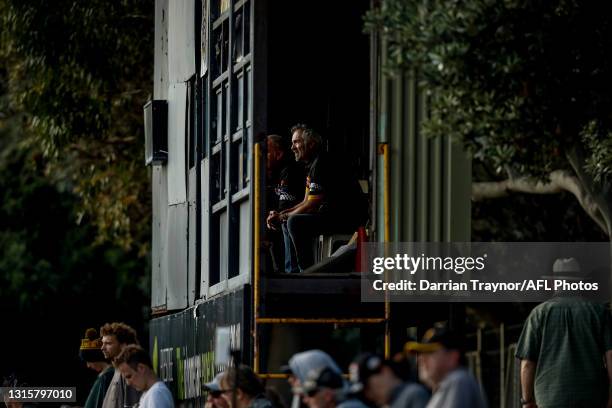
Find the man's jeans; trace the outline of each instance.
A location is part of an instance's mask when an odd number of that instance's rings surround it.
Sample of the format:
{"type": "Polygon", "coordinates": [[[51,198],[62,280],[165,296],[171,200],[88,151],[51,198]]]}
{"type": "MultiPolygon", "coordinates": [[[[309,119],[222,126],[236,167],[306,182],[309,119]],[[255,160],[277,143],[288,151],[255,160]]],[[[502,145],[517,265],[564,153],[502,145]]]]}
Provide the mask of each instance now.
{"type": "Polygon", "coordinates": [[[358,227],[358,223],[353,219],[348,219],[337,214],[333,215],[329,214],[297,214],[289,217],[286,225],[297,255],[297,262],[301,272],[314,264],[314,258],[313,247],[314,239],[320,235],[337,234],[342,233],[349,234],[355,232],[358,227]]]}
{"type": "Polygon", "coordinates": [[[294,247],[287,227],[287,223],[282,223],[282,228],[284,243],[284,257],[285,273],[296,273],[300,272],[298,265],[294,247]]]}

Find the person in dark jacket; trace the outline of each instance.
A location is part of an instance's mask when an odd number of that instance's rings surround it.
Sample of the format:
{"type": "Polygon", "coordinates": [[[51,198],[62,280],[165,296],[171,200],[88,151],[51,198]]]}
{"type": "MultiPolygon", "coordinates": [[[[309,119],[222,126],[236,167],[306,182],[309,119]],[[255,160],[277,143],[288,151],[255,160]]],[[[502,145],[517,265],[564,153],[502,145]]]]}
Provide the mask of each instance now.
{"type": "Polygon", "coordinates": [[[85,337],[81,341],[79,356],[85,362],[87,367],[97,372],[98,376],[92,387],[85,403],[84,408],[101,408],[107,391],[114,375],[114,368],[104,356],[101,350],[102,342],[95,328],[91,328],[86,330],[85,337]]]}
{"type": "Polygon", "coordinates": [[[323,368],[312,370],[307,376],[302,385],[296,390],[301,393],[303,402],[310,408],[367,408],[367,406],[360,400],[349,395],[349,390],[348,385],[339,373],[329,367],[323,367],[323,368]]]}
{"type": "Polygon", "coordinates": [[[387,406],[391,408],[425,408],[431,396],[424,387],[416,382],[404,382],[398,373],[398,364],[392,361],[384,360],[379,356],[371,353],[364,353],[356,358],[349,368],[350,379],[352,383],[351,391],[362,396],[368,402],[377,406],[387,406]]]}

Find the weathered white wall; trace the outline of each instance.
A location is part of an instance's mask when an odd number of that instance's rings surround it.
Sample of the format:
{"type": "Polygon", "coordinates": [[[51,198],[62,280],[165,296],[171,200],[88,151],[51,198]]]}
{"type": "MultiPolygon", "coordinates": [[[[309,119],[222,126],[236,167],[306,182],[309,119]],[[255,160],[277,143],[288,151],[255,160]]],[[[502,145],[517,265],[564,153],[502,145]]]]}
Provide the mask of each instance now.
{"type": "Polygon", "coordinates": [[[188,211],[187,202],[168,206],[168,224],[166,230],[166,237],[168,258],[167,269],[167,310],[172,310],[181,309],[187,307],[187,221],[188,211]]]}
{"type": "Polygon", "coordinates": [[[168,39],[169,45],[168,52],[169,62],[168,66],[170,83],[178,83],[188,81],[191,76],[195,73],[195,43],[194,32],[195,34],[194,19],[195,4],[194,0],[169,0],[169,26],[168,39]]]}
{"type": "Polygon", "coordinates": [[[195,205],[190,207],[188,197],[188,170],[186,166],[187,127],[187,82],[195,73],[194,0],[155,0],[154,99],[168,100],[168,161],[166,165],[153,167],[153,179],[152,296],[152,307],[173,310],[185,308],[196,295],[188,293],[188,286],[192,286],[191,293],[195,290],[195,283],[187,280],[195,281],[195,270],[188,261],[188,244],[195,245],[195,228],[189,229],[190,217],[195,218],[195,205]]]}
{"type": "MultiPolygon", "coordinates": [[[[167,167],[162,165],[153,165],[152,170],[152,252],[151,307],[156,308],[166,308],[166,300],[168,275],[167,258],[167,249],[165,233],[167,229],[168,186],[167,179],[167,167]]],[[[154,75],[153,98],[157,100],[167,100],[168,87],[168,0],[155,0],[155,30],[154,53],[154,75]]]]}
{"type": "Polygon", "coordinates": [[[187,178],[186,161],[186,109],[187,87],[186,83],[171,84],[168,91],[168,160],[167,164],[168,172],[168,183],[169,205],[181,203],[186,203],[187,199],[186,190],[187,178]]]}
{"type": "Polygon", "coordinates": [[[168,0],[155,0],[155,30],[154,53],[154,99],[167,99],[167,93],[169,81],[168,72],[168,0]]]}

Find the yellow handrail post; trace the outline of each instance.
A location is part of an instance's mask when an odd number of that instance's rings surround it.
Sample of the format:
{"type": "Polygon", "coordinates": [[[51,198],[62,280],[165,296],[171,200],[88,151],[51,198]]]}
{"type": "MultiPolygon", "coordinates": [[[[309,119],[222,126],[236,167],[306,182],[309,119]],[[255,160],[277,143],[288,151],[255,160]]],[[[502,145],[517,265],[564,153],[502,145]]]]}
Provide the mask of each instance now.
{"type": "MultiPolygon", "coordinates": [[[[383,188],[383,209],[384,231],[384,242],[389,244],[390,240],[390,183],[389,176],[390,172],[389,155],[389,147],[388,143],[384,143],[380,146],[383,158],[383,175],[384,179],[383,188]]],[[[385,295],[385,329],[384,350],[385,358],[389,359],[391,356],[390,325],[390,309],[389,294],[386,290],[385,295]]]]}

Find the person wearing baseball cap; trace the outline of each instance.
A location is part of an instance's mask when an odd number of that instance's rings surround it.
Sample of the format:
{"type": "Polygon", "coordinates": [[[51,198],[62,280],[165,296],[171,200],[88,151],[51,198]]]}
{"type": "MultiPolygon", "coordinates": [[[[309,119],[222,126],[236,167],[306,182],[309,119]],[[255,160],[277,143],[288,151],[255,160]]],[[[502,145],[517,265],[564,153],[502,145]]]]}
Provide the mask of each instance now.
{"type": "Polygon", "coordinates": [[[342,372],[338,365],[328,353],[317,349],[313,349],[294,354],[289,361],[287,366],[281,367],[281,371],[289,375],[288,381],[294,395],[291,406],[295,408],[300,406],[300,399],[310,408],[331,408],[335,407],[348,408],[367,408],[362,402],[348,395],[348,385],[342,377],[342,372]]]}
{"type": "Polygon", "coordinates": [[[85,337],[81,341],[79,352],[80,359],[85,362],[87,367],[97,372],[98,376],[91,389],[84,406],[86,408],[101,408],[103,401],[112,379],[114,375],[114,368],[105,358],[101,350],[102,341],[95,328],[86,329],[85,337]]]}
{"type": "Polygon", "coordinates": [[[424,408],[429,400],[430,396],[426,389],[421,385],[414,382],[404,382],[398,372],[399,364],[392,361],[384,360],[378,355],[370,353],[365,353],[358,356],[349,367],[349,373],[351,384],[351,392],[355,395],[359,395],[368,402],[377,406],[387,406],[391,408],[424,408]]]}
{"type": "Polygon", "coordinates": [[[409,353],[416,353],[420,379],[433,390],[433,394],[426,408],[486,408],[487,404],[479,386],[475,379],[464,367],[463,344],[462,339],[445,325],[440,325],[426,331],[421,342],[407,342],[404,350],[409,353]]]}
{"type": "Polygon", "coordinates": [[[310,408],[368,408],[365,404],[358,399],[349,395],[349,389],[347,384],[340,373],[330,367],[323,366],[312,369],[306,376],[300,386],[293,389],[294,393],[297,393],[302,396],[302,401],[310,408]]]}
{"type": "Polygon", "coordinates": [[[321,369],[321,367],[328,367],[339,374],[341,374],[341,370],[332,358],[324,351],[316,349],[312,349],[294,354],[290,359],[287,365],[281,366],[281,372],[288,375],[287,381],[293,391],[293,397],[290,408],[299,408],[300,404],[301,395],[298,391],[305,380],[309,372],[313,370],[321,369]]]}
{"type": "Polygon", "coordinates": [[[224,372],[221,372],[216,375],[212,381],[204,384],[203,386],[203,390],[208,392],[206,401],[205,408],[230,408],[226,401],[222,396],[223,393],[220,385],[224,372]]]}

